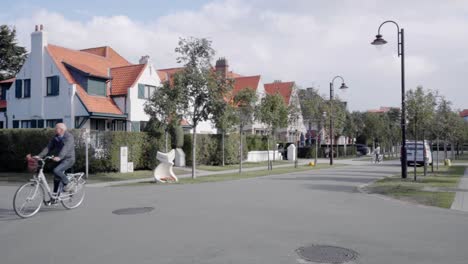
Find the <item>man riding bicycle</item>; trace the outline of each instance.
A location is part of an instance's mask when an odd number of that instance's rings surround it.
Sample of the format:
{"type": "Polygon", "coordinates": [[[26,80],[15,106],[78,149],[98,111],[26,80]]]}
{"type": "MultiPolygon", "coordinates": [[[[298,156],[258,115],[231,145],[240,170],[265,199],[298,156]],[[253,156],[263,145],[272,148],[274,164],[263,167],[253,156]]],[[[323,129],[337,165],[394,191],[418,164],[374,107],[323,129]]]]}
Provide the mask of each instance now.
{"type": "Polygon", "coordinates": [[[74,165],[75,161],[75,147],[74,138],[72,134],[67,131],[67,126],[63,123],[58,123],[55,127],[55,132],[56,134],[48,144],[35,158],[42,158],[46,156],[52,155],[56,156],[52,159],[59,164],[53,169],[54,176],[54,193],[57,193],[60,182],[64,183],[63,184],[63,191],[66,192],[73,190],[73,183],[70,183],[65,173],[65,171],[69,169],[74,165]]]}

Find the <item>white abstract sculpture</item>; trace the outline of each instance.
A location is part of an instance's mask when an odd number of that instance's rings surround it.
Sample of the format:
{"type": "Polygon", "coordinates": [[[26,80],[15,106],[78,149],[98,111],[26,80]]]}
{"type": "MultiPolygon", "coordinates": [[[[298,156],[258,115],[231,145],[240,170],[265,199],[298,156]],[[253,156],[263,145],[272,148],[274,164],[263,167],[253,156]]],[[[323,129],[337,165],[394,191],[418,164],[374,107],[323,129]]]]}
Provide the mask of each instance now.
{"type": "Polygon", "coordinates": [[[178,178],[176,176],[173,171],[173,167],[174,163],[173,162],[175,158],[175,152],[176,151],[172,150],[170,152],[166,153],[161,152],[157,151],[157,158],[160,162],[160,163],[154,170],[153,175],[157,183],[158,182],[164,183],[171,182],[178,182],[178,178]]]}

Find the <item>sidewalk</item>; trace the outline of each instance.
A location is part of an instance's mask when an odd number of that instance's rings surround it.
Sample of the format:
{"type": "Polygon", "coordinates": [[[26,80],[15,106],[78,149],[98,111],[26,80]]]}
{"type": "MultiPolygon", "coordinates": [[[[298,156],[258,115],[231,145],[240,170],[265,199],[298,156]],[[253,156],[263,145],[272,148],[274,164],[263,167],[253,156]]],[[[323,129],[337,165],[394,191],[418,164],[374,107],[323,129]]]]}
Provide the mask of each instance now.
{"type": "MultiPolygon", "coordinates": [[[[104,182],[87,184],[88,187],[106,187],[111,186],[128,184],[141,182],[154,181],[154,178],[146,178],[126,180],[120,181],[104,182]]],[[[231,169],[233,170],[215,171],[207,171],[197,170],[197,177],[213,175],[226,174],[234,173],[238,172],[238,169],[231,169]]],[[[267,166],[260,166],[262,167],[243,168],[243,172],[258,171],[265,170],[267,166]]],[[[335,160],[335,164],[355,164],[356,162],[349,159],[346,160],[335,160]]],[[[190,173],[181,174],[176,176],[179,178],[187,178],[191,177],[191,168],[182,168],[190,173]]],[[[305,165],[314,159],[298,159],[298,166],[305,165]]],[[[274,165],[274,168],[294,167],[294,161],[288,164],[274,165]]],[[[324,164],[330,161],[327,159],[318,159],[317,164],[324,164]]]]}
{"type": "Polygon", "coordinates": [[[454,201],[452,204],[451,209],[453,209],[468,212],[468,167],[466,167],[465,170],[464,175],[460,180],[459,187],[458,185],[458,190],[456,193],[454,201]]]}

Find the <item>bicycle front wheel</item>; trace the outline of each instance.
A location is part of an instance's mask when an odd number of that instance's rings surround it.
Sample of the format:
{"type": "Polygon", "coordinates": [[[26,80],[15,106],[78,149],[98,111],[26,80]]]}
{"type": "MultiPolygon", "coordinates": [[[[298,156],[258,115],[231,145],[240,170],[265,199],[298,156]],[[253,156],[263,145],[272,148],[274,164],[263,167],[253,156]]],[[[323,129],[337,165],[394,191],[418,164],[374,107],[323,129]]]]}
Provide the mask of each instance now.
{"type": "Polygon", "coordinates": [[[71,193],[65,194],[64,193],[64,197],[61,198],[61,202],[64,207],[68,209],[72,209],[76,208],[81,205],[84,199],[85,195],[85,188],[84,190],[85,185],[85,181],[84,179],[80,179],[76,182],[76,186],[73,189],[71,193]]]}
{"type": "Polygon", "coordinates": [[[30,182],[21,186],[16,192],[14,196],[13,203],[13,207],[16,214],[22,218],[27,218],[32,216],[36,214],[40,209],[43,202],[45,196],[43,188],[39,184],[35,182],[30,182]]]}

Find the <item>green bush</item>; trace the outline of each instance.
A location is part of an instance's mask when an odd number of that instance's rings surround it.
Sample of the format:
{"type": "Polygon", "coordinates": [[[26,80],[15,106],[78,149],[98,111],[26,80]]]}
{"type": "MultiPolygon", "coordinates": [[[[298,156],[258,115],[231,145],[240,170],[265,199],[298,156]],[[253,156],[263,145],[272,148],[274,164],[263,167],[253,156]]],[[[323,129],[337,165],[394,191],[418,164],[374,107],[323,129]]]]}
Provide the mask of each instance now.
{"type": "MultiPolygon", "coordinates": [[[[247,135],[246,137],[247,147],[248,151],[257,151],[268,150],[268,148],[267,144],[268,140],[266,136],[256,135],[247,135]]],[[[270,137],[269,142],[270,146],[270,150],[273,150],[276,145],[277,142],[270,137]]]]}
{"type": "MultiPolygon", "coordinates": [[[[197,134],[197,145],[196,152],[197,164],[208,165],[218,165],[222,164],[222,144],[221,140],[222,136],[217,134],[197,134]]],[[[239,149],[239,134],[231,134],[225,136],[225,164],[237,164],[239,161],[238,151],[239,149]]],[[[184,144],[183,149],[186,155],[186,161],[187,165],[192,165],[192,134],[185,134],[184,144]]],[[[247,157],[247,147],[244,143],[243,153],[244,157],[247,157]]]]}
{"type": "MultiPolygon", "coordinates": [[[[101,132],[91,131],[91,143],[89,147],[89,171],[92,173],[97,172],[118,171],[120,166],[120,146],[128,146],[128,158],[129,162],[134,162],[134,169],[153,169],[157,164],[156,155],[157,151],[164,148],[164,141],[143,132],[134,132],[112,131],[101,132]],[[97,149],[93,148],[97,145],[97,149]]],[[[30,153],[34,155],[38,154],[47,144],[54,135],[53,129],[2,129],[0,132],[0,171],[24,171],[26,168],[25,156],[30,153]]],[[[70,130],[75,139],[75,148],[76,160],[73,171],[85,171],[85,139],[84,130],[70,130]]]]}

